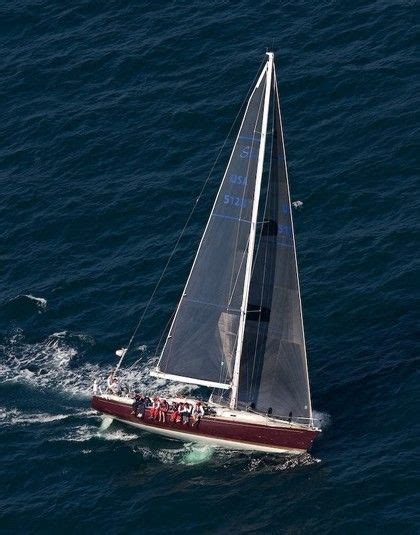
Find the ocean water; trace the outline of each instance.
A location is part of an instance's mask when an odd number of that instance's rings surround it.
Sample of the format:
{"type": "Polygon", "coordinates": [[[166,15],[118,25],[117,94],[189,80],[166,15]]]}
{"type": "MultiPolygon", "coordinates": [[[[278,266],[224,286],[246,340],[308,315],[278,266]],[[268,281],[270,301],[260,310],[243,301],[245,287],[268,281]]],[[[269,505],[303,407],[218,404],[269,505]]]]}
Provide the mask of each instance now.
{"type": "MultiPolygon", "coordinates": [[[[70,532],[145,533],[419,533],[419,453],[418,264],[418,94],[418,3],[414,0],[283,2],[218,1],[64,2],[21,0],[0,5],[1,183],[0,210],[0,474],[0,531],[6,533],[70,532]],[[113,351],[127,343],[268,48],[275,50],[293,200],[303,200],[303,208],[294,212],[313,402],[325,431],[310,454],[294,458],[216,450],[142,434],[120,424],[100,420],[88,404],[93,378],[105,376],[116,361],[113,351]]],[[[128,365],[139,359],[136,367],[125,372],[127,379],[151,390],[163,386],[146,378],[157,343],[180,294],[230,151],[227,143],[135,341],[128,365]]]]}

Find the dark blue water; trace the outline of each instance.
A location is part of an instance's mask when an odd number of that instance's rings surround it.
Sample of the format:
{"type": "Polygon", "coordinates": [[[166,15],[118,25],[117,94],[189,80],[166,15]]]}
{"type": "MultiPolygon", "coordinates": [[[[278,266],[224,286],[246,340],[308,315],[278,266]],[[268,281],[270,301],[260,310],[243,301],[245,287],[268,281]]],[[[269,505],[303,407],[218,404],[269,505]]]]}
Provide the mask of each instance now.
{"type": "MultiPolygon", "coordinates": [[[[301,533],[416,533],[419,529],[418,322],[418,183],[416,175],[418,129],[418,4],[414,1],[224,2],[63,2],[21,1],[3,3],[0,9],[1,178],[0,399],[0,530],[13,533],[73,531],[172,533],[231,532],[301,533]],[[215,451],[138,433],[115,422],[106,430],[88,404],[93,377],[106,374],[115,362],[114,350],[127,343],[268,47],[274,48],[280,87],[293,200],[305,202],[295,221],[314,407],[323,419],[324,431],[311,456],[285,460],[275,456],[215,451]]],[[[128,365],[140,357],[140,365],[126,375],[153,390],[157,385],[146,378],[156,344],[181,291],[229,152],[227,145],[137,337],[128,365]]]]}

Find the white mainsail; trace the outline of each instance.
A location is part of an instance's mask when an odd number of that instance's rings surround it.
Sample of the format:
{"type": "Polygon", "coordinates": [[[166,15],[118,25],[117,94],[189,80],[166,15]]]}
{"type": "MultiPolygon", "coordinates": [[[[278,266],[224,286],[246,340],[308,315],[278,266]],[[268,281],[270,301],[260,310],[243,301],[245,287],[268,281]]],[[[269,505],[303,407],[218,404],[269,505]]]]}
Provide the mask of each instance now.
{"type": "Polygon", "coordinates": [[[260,148],[267,82],[268,63],[264,68],[249,98],[243,119],[221,184],[182,296],[179,303],[156,369],[150,374],[161,377],[177,376],[179,381],[196,384],[204,384],[226,389],[231,388],[243,297],[248,249],[255,201],[257,171],[260,154],[260,148]],[[229,329],[220,329],[222,324],[229,325],[229,329]],[[231,348],[230,353],[225,353],[226,348],[231,348]]]}

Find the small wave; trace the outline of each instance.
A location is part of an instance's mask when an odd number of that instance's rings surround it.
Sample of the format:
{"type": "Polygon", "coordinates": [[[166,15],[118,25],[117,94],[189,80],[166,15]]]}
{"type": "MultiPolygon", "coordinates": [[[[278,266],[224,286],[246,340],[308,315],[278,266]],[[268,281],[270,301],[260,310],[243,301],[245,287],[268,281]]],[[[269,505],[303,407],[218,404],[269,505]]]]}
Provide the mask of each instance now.
{"type": "Polygon", "coordinates": [[[330,425],[331,419],[330,415],[327,413],[314,410],[313,413],[313,417],[316,425],[317,425],[323,430],[325,430],[330,425]]]}
{"type": "Polygon", "coordinates": [[[37,424],[49,423],[65,419],[70,415],[66,414],[33,413],[21,411],[15,408],[11,409],[0,408],[0,423],[4,426],[17,426],[21,425],[23,426],[37,424]]]}
{"type": "Polygon", "coordinates": [[[63,338],[67,335],[67,331],[61,331],[59,332],[53,333],[51,336],[51,338],[63,338]]]}
{"type": "Polygon", "coordinates": [[[40,412],[36,412],[26,411],[15,408],[8,408],[0,407],[0,426],[6,427],[11,426],[24,426],[36,424],[46,424],[67,419],[80,417],[85,419],[94,417],[97,420],[97,412],[92,409],[86,409],[78,410],[64,414],[55,414],[40,412]]]}
{"type": "Polygon", "coordinates": [[[23,297],[27,297],[26,298],[31,300],[34,301],[41,310],[46,310],[47,305],[47,301],[45,298],[39,297],[34,296],[30,294],[24,294],[23,297]]]}
{"type": "Polygon", "coordinates": [[[287,458],[281,463],[273,468],[278,471],[288,470],[315,465],[321,462],[321,459],[315,458],[310,453],[305,453],[300,455],[294,456],[287,458]]]}
{"type": "Polygon", "coordinates": [[[169,464],[189,466],[194,466],[211,461],[215,464],[227,469],[231,470],[233,465],[237,466],[238,470],[246,472],[261,472],[284,471],[313,466],[321,462],[321,460],[312,456],[308,453],[297,455],[286,455],[257,453],[252,451],[234,450],[226,449],[219,446],[206,445],[194,443],[185,443],[179,448],[165,448],[157,447],[156,450],[144,445],[136,443],[133,447],[133,451],[140,454],[146,460],[155,460],[164,464],[169,464]]]}
{"type": "Polygon", "coordinates": [[[85,410],[80,410],[75,412],[74,414],[75,416],[86,417],[93,417],[97,418],[98,414],[96,410],[92,409],[83,409],[85,410]]]}
{"type": "Polygon", "coordinates": [[[141,455],[145,461],[155,460],[163,464],[180,465],[180,464],[189,465],[194,464],[193,459],[188,457],[193,452],[195,448],[200,448],[200,446],[190,443],[183,443],[181,447],[171,448],[166,448],[158,447],[153,449],[143,444],[135,444],[132,448],[133,452],[141,455]]]}
{"type": "Polygon", "coordinates": [[[194,466],[209,461],[212,457],[215,451],[214,447],[207,445],[202,445],[194,443],[183,443],[181,447],[173,448],[163,448],[159,447],[153,450],[146,446],[142,445],[135,445],[132,450],[142,455],[145,460],[153,459],[163,464],[169,464],[190,466],[194,466]]]}
{"type": "Polygon", "coordinates": [[[264,472],[267,471],[285,471],[305,467],[313,466],[321,462],[321,459],[316,458],[308,453],[303,453],[298,455],[274,455],[270,454],[259,456],[255,456],[255,454],[251,454],[249,461],[243,471],[251,472],[258,471],[264,472]]]}
{"type": "Polygon", "coordinates": [[[52,339],[61,339],[61,340],[65,339],[68,341],[74,340],[72,339],[78,340],[89,345],[94,345],[95,341],[93,337],[89,335],[82,333],[71,333],[67,331],[62,331],[51,334],[50,337],[52,339]]]}
{"type": "Polygon", "coordinates": [[[4,305],[6,314],[10,315],[10,318],[16,319],[18,317],[24,317],[29,314],[33,314],[34,309],[40,314],[44,313],[47,308],[47,299],[40,297],[35,296],[31,294],[20,294],[5,302],[4,305]]]}
{"type": "Polygon", "coordinates": [[[126,432],[120,429],[101,431],[98,427],[84,424],[73,429],[63,436],[59,438],[50,439],[53,441],[85,442],[95,439],[100,439],[108,441],[129,441],[138,439],[138,435],[126,432]]]}
{"type": "Polygon", "coordinates": [[[190,466],[194,466],[208,461],[212,458],[215,451],[214,447],[207,445],[187,444],[185,448],[185,452],[181,463],[190,466]]]}

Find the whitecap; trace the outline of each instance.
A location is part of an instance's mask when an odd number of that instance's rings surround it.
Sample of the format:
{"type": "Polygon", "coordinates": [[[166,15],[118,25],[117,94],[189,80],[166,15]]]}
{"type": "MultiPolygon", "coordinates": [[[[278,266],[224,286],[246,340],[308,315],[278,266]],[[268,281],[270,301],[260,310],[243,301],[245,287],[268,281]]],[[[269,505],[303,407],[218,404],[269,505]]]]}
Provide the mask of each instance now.
{"type": "Polygon", "coordinates": [[[8,409],[4,408],[0,408],[0,423],[5,426],[25,426],[29,425],[49,423],[65,419],[69,417],[69,414],[36,413],[25,411],[21,411],[16,408],[8,409]]]}
{"type": "Polygon", "coordinates": [[[183,456],[181,463],[187,465],[192,466],[206,462],[210,460],[213,456],[215,449],[214,447],[207,445],[187,444],[185,448],[185,452],[183,456]]]}
{"type": "MultiPolygon", "coordinates": [[[[193,451],[194,445],[189,443],[183,444],[177,448],[165,448],[159,447],[152,449],[148,446],[136,443],[132,448],[133,452],[138,453],[146,460],[155,460],[163,464],[173,464],[177,465],[184,464],[186,465],[191,464],[197,464],[193,462],[189,462],[188,456],[193,451]]],[[[192,457],[189,461],[193,461],[192,457]]]]}
{"type": "Polygon", "coordinates": [[[51,439],[51,441],[87,442],[93,439],[100,439],[108,441],[131,441],[137,439],[138,435],[126,432],[120,429],[101,431],[98,427],[84,424],[76,427],[71,430],[62,437],[51,439]]]}
{"type": "Polygon", "coordinates": [[[39,297],[34,296],[30,294],[24,294],[23,297],[25,297],[35,302],[40,309],[45,310],[46,310],[47,305],[47,301],[45,298],[39,297]]]}
{"type": "Polygon", "coordinates": [[[54,334],[50,335],[51,337],[52,338],[63,338],[67,335],[67,331],[61,331],[59,332],[53,333],[54,334]]]}
{"type": "Polygon", "coordinates": [[[313,413],[313,417],[315,424],[324,430],[325,429],[330,425],[331,418],[329,414],[325,412],[322,412],[314,410],[313,413]]]}
{"type": "Polygon", "coordinates": [[[321,462],[321,459],[316,458],[312,456],[312,455],[308,453],[303,454],[294,456],[287,457],[282,460],[282,462],[274,466],[274,470],[280,471],[293,469],[315,465],[321,462]]]}

